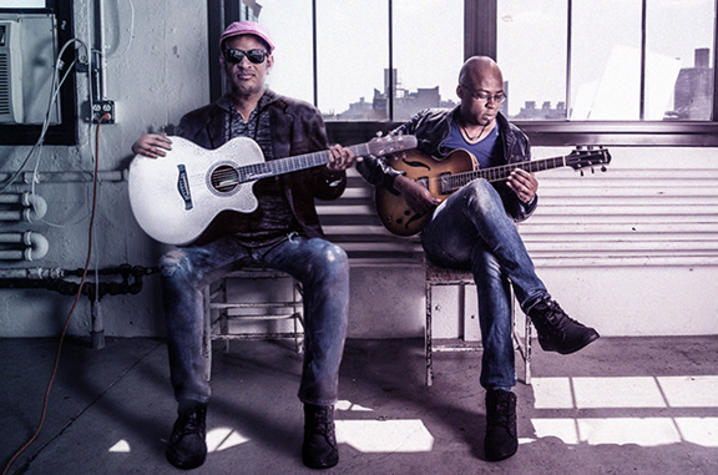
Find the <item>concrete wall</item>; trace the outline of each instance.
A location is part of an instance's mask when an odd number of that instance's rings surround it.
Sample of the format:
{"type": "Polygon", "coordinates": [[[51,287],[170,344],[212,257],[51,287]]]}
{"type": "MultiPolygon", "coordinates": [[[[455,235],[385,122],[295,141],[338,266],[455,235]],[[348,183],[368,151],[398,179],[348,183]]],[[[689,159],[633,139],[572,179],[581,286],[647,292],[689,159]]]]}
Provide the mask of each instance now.
{"type": "MultiPolygon", "coordinates": [[[[183,113],[207,103],[209,99],[206,1],[194,1],[191,8],[175,0],[154,0],[150,2],[132,2],[134,13],[127,2],[104,2],[106,8],[105,41],[107,52],[106,98],[116,101],[117,119],[115,124],[102,125],[100,132],[99,168],[103,171],[126,169],[131,157],[130,145],[144,132],[177,123],[183,113]]],[[[36,186],[37,192],[48,200],[49,208],[45,220],[61,227],[40,223],[3,225],[3,231],[39,231],[49,238],[50,250],[45,259],[30,264],[1,262],[2,268],[27,266],[58,267],[72,269],[82,267],[87,251],[91,182],[78,183],[41,183],[36,186]]],[[[108,267],[126,263],[149,266],[155,264],[161,249],[138,228],[129,209],[126,181],[105,181],[99,185],[93,266],[108,267]]],[[[58,334],[73,299],[49,291],[0,289],[0,336],[42,336],[58,334]]],[[[138,296],[105,296],[100,303],[106,334],[129,336],[159,334],[163,333],[156,278],[147,280],[148,286],[138,296]]],[[[41,156],[41,171],[79,171],[92,169],[88,124],[80,122],[80,144],[76,147],[45,146],[41,156]]],[[[14,171],[30,150],[24,147],[0,147],[0,172],[14,171]]],[[[86,0],[75,0],[75,35],[88,44],[88,9],[92,3],[86,0]]],[[[89,330],[89,303],[84,297],[71,321],[71,333],[87,334],[89,330]]],[[[85,74],[77,75],[79,103],[87,100],[87,82],[85,74]]],[[[15,186],[15,190],[23,191],[29,187],[15,186]]]]}
{"type": "MultiPolygon", "coordinates": [[[[609,335],[718,334],[718,278],[718,149],[707,148],[616,147],[608,173],[579,177],[569,168],[539,174],[541,206],[534,216],[519,228],[551,293],[571,315],[609,335]]],[[[142,132],[177,123],[183,113],[208,102],[207,19],[205,2],[193,2],[193,8],[177,8],[179,1],[159,0],[150,2],[134,2],[134,26],[128,2],[106,2],[108,58],[107,98],[117,101],[117,124],[101,126],[100,170],[111,171],[126,169],[131,157],[129,147],[142,132]]],[[[424,322],[423,270],[417,266],[383,267],[353,267],[349,336],[372,338],[421,336],[424,322]]],[[[46,220],[62,227],[39,223],[3,226],[10,231],[36,230],[48,236],[51,247],[46,259],[30,264],[1,263],[2,268],[28,266],[80,268],[85,260],[91,183],[40,183],[36,189],[50,203],[46,220]]],[[[94,266],[105,267],[126,264],[152,266],[163,249],[140,231],[129,209],[126,180],[101,182],[98,204],[94,266]]],[[[59,333],[73,299],[45,290],[0,290],[0,337],[51,336],[59,333]]],[[[156,336],[164,333],[156,274],[138,296],[104,296],[100,307],[107,336],[156,336]]],[[[434,295],[438,337],[464,334],[463,318],[476,313],[472,288],[463,295],[457,288],[442,288],[434,295]]],[[[87,125],[82,123],[79,147],[44,147],[41,170],[91,170],[87,125]]],[[[28,151],[28,147],[0,147],[0,172],[14,171],[28,151]]],[[[90,328],[89,303],[83,298],[71,322],[71,334],[87,335],[90,328]]],[[[77,36],[87,41],[86,1],[75,1],[77,36]]],[[[536,158],[568,153],[567,148],[535,148],[536,158]]],[[[80,101],[86,98],[86,83],[78,76],[80,101]]]]}

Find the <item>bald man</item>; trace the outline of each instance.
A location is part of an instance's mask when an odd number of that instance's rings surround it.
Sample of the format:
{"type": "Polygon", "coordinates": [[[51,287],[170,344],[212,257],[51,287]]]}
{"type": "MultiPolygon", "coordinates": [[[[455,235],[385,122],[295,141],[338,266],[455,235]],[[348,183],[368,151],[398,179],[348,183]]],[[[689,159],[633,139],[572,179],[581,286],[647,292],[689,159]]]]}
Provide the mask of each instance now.
{"type": "MultiPolygon", "coordinates": [[[[483,349],[480,383],[486,390],[487,427],[484,453],[489,461],[498,461],[512,456],[518,448],[516,424],[516,396],[510,391],[516,382],[512,333],[510,290],[511,284],[521,308],[531,319],[538,332],[539,343],[543,350],[567,354],[576,352],[600,337],[597,332],[570,318],[552,298],[538,276],[514,223],[525,220],[536,209],[538,183],[534,175],[519,168],[515,169],[506,181],[490,183],[482,178],[475,179],[456,191],[442,202],[431,194],[425,186],[400,174],[379,158],[365,158],[356,168],[374,186],[386,187],[400,194],[414,212],[431,214],[422,231],[422,243],[428,259],[440,266],[472,270],[477,288],[483,349]]],[[[461,103],[455,109],[430,109],[422,111],[392,132],[416,135],[420,152],[439,160],[446,159],[453,150],[462,149],[472,153],[482,168],[531,160],[528,137],[501,114],[498,109],[506,97],[501,70],[490,57],[471,57],[462,66],[456,91],[461,103]]]]}

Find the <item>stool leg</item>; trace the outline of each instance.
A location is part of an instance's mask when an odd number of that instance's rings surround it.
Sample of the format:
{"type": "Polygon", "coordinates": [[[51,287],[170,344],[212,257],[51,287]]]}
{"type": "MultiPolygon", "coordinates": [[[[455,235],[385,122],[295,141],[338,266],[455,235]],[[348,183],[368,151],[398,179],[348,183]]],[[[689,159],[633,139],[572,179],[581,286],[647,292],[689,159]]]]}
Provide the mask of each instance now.
{"type": "Polygon", "coordinates": [[[204,316],[202,342],[202,353],[206,361],[205,370],[205,377],[206,381],[210,381],[211,377],[212,353],[211,317],[210,300],[210,287],[206,286],[203,290],[204,316]]]}
{"type": "Polygon", "coordinates": [[[426,312],[425,333],[425,365],[426,363],[425,372],[425,385],[428,387],[432,386],[433,382],[432,353],[432,287],[430,283],[426,281],[425,286],[426,312]]]}
{"type": "Polygon", "coordinates": [[[532,329],[530,317],[527,314],[525,324],[525,350],[526,354],[525,359],[525,369],[524,376],[525,384],[530,385],[531,383],[531,337],[532,329]]]}

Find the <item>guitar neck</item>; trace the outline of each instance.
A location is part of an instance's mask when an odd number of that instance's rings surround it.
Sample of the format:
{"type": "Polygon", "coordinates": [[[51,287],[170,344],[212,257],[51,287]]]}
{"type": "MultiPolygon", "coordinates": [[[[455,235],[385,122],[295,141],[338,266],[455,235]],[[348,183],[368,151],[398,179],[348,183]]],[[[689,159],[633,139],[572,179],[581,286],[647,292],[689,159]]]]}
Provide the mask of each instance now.
{"type": "MultiPolygon", "coordinates": [[[[325,150],[316,152],[293,156],[280,159],[257,163],[236,168],[240,177],[240,181],[245,181],[262,179],[324,165],[329,162],[329,150],[325,150]]],[[[357,157],[369,154],[369,148],[367,143],[363,143],[346,147],[352,151],[357,157]]]]}
{"type": "Polygon", "coordinates": [[[513,170],[520,168],[530,173],[552,169],[566,166],[566,157],[564,156],[521,162],[498,166],[466,172],[457,173],[442,178],[442,192],[449,193],[457,190],[468,183],[477,178],[483,178],[490,182],[502,181],[507,179],[513,170]]]}

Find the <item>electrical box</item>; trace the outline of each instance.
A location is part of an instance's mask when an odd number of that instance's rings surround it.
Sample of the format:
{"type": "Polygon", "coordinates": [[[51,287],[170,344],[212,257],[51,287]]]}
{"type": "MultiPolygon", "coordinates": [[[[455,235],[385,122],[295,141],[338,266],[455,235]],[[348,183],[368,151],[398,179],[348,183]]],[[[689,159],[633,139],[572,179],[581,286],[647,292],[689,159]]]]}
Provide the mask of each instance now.
{"type": "MultiPolygon", "coordinates": [[[[47,115],[50,126],[60,122],[59,94],[54,103],[48,109],[53,91],[52,85],[57,51],[57,36],[55,14],[37,13],[0,13],[0,124],[43,124],[47,115]]],[[[68,51],[66,58],[70,58],[72,53],[68,51]]]]}
{"type": "Polygon", "coordinates": [[[20,38],[20,23],[13,21],[0,21],[0,123],[23,123],[22,67],[22,54],[20,38]]]}

